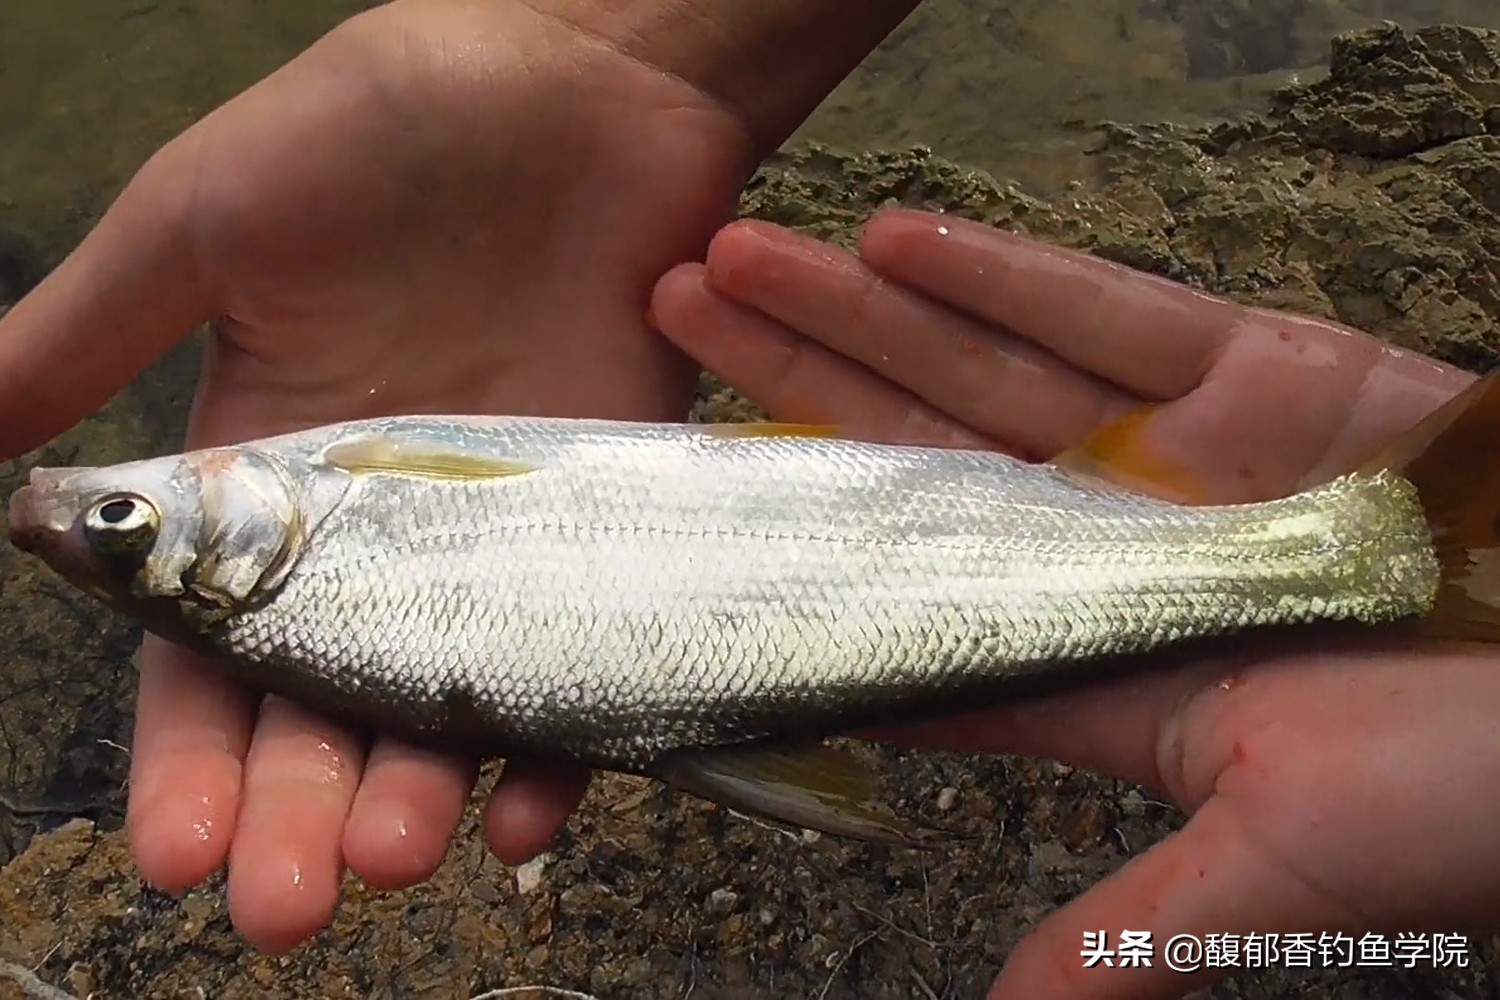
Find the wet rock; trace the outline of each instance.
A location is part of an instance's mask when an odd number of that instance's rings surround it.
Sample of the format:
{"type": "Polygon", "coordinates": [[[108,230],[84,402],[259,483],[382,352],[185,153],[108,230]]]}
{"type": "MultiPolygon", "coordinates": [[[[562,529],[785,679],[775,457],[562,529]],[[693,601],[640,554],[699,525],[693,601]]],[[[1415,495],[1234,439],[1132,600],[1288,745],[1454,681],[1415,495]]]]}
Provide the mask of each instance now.
{"type": "Polygon", "coordinates": [[[1399,157],[1464,138],[1481,135],[1500,127],[1500,78],[1492,45],[1478,32],[1444,24],[1407,33],[1392,24],[1338,38],[1333,45],[1329,77],[1320,83],[1280,92],[1276,103],[1284,124],[1305,143],[1335,152],[1381,157],[1399,157]]]}
{"type": "Polygon", "coordinates": [[[549,855],[543,854],[519,866],[516,870],[516,888],[518,893],[525,895],[535,891],[541,886],[546,866],[551,860],[549,855]]]}
{"type": "Polygon", "coordinates": [[[1080,852],[1090,850],[1101,841],[1109,824],[1109,812],[1103,801],[1093,798],[1084,798],[1076,803],[1068,812],[1060,827],[1059,836],[1070,850],[1080,852]]]}

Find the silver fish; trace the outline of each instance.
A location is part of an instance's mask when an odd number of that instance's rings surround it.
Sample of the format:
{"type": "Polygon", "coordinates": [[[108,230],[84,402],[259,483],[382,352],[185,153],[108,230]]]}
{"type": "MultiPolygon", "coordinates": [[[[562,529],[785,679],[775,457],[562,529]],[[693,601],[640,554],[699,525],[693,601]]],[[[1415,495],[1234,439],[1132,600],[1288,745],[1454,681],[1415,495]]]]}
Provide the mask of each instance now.
{"type": "Polygon", "coordinates": [[[341,717],[427,745],[556,758],[651,776],[743,810],[812,828],[900,843],[929,843],[938,833],[883,811],[864,772],[819,742],[831,733],[983,703],[1054,677],[1105,677],[1139,654],[1252,628],[1336,620],[1378,624],[1414,618],[1446,623],[1446,633],[1486,637],[1494,606],[1472,601],[1474,559],[1495,547],[1492,506],[1472,531],[1472,503],[1433,508],[1451,447],[1484,420],[1492,431],[1500,393],[1487,381],[1413,431],[1404,445],[1415,457],[1377,462],[1285,499],[1233,506],[1181,506],[1111,484],[1098,450],[1040,466],[989,452],[883,445],[805,434],[776,425],[671,425],[543,418],[414,416],[367,420],[104,468],[38,469],[10,501],[10,537],[76,585],[163,635],[203,650],[248,681],[341,717]],[[1462,541],[1456,562],[1434,538],[1462,541]]]}

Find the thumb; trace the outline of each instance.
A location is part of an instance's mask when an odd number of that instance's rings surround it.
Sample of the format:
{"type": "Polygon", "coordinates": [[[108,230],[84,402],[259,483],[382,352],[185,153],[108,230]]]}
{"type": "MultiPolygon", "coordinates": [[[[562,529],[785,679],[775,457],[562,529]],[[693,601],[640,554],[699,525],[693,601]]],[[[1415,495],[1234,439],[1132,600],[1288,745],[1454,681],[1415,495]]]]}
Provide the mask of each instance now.
{"type": "Polygon", "coordinates": [[[1045,920],[1016,947],[990,995],[990,1000],[1025,1000],[1042,997],[1076,1000],[1173,1000],[1235,972],[1270,965],[1327,966],[1355,948],[1355,937],[1322,938],[1320,934],[1358,922],[1358,914],[1322,891],[1252,833],[1224,799],[1211,799],[1184,827],[1045,920]],[[1274,950],[1252,953],[1274,931],[1274,950]],[[1132,948],[1131,936],[1147,943],[1132,948]]]}
{"type": "Polygon", "coordinates": [[[40,445],[94,411],[197,324],[211,318],[213,298],[193,261],[191,211],[196,147],[180,139],[159,151],[138,173],[80,245],[33,290],[0,319],[0,458],[11,458],[40,445]]]}

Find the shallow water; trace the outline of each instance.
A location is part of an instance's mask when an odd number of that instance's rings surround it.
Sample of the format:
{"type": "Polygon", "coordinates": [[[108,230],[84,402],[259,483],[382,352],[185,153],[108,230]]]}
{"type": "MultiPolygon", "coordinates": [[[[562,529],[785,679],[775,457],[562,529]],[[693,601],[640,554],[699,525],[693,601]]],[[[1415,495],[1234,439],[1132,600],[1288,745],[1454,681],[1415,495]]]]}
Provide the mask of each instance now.
{"type": "MultiPolygon", "coordinates": [[[[853,147],[926,143],[942,154],[1014,176],[1035,187],[1050,188],[1068,180],[1068,159],[1055,154],[1075,138],[1068,121],[1170,119],[1189,120],[1257,106],[1277,84],[1318,72],[1333,33],[1389,17],[1409,26],[1443,20],[1500,28],[1500,5],[1490,0],[936,0],[929,0],[828,99],[797,136],[853,147]]],[[[0,5],[0,300],[12,297],[79,238],[141,162],[171,135],[291,57],[343,17],[370,5],[359,0],[177,0],[57,0],[43,5],[12,0],[0,5]]]]}

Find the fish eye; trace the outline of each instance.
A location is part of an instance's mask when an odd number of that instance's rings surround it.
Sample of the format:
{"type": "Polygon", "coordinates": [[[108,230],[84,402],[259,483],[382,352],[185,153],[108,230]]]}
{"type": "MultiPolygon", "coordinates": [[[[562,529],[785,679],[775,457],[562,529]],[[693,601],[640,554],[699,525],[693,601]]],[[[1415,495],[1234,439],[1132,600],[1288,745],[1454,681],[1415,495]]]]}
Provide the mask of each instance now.
{"type": "Polygon", "coordinates": [[[155,542],[160,526],[159,511],[144,497],[131,494],[120,494],[107,497],[96,503],[85,515],[83,529],[91,548],[98,554],[113,557],[141,554],[155,542]]]}

